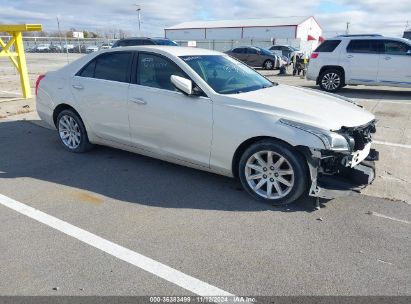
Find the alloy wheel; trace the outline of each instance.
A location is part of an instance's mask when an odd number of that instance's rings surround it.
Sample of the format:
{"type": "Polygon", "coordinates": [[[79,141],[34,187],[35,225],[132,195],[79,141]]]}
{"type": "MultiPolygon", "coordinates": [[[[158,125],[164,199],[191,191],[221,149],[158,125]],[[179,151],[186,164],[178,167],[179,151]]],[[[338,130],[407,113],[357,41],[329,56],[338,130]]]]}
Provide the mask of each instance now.
{"type": "Polygon", "coordinates": [[[331,72],[324,75],[321,81],[322,86],[327,90],[330,91],[337,89],[340,86],[341,80],[340,76],[338,74],[331,72]]]}
{"type": "Polygon", "coordinates": [[[247,160],[245,168],[245,177],[248,184],[253,191],[260,196],[267,199],[280,199],[286,196],[292,189],[294,185],[294,171],[288,160],[283,156],[273,151],[260,151],[255,153],[247,160]]]}
{"type": "Polygon", "coordinates": [[[80,145],[81,139],[81,133],[80,128],[78,124],[74,118],[68,115],[64,115],[59,119],[58,129],[60,137],[65,146],[66,146],[70,149],[75,149],[80,145]]]}

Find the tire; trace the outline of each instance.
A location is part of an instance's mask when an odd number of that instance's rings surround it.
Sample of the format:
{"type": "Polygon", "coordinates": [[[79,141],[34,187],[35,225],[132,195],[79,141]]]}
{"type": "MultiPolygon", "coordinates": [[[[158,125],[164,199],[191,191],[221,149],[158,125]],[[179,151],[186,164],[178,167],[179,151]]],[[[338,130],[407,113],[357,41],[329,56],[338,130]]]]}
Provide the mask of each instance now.
{"type": "Polygon", "coordinates": [[[342,71],[338,69],[327,69],[320,74],[319,81],[319,85],[321,89],[321,90],[329,92],[335,92],[342,88],[344,85],[344,79],[342,71]]]}
{"type": "Polygon", "coordinates": [[[266,60],[263,64],[263,68],[267,70],[271,70],[274,69],[274,62],[271,60],[266,60]]]}
{"type": "Polygon", "coordinates": [[[70,109],[67,109],[60,112],[57,118],[56,125],[60,141],[65,148],[71,152],[77,153],[81,153],[86,152],[93,148],[93,145],[89,141],[87,133],[84,125],[81,119],[77,113],[70,109]]]}
{"type": "Polygon", "coordinates": [[[309,175],[306,163],[304,157],[289,145],[276,140],[264,140],[255,143],[245,150],[239,161],[238,174],[243,187],[254,199],[261,201],[269,202],[274,205],[284,205],[295,202],[308,188],[309,175]],[[266,161],[271,154],[271,163],[266,161]]]}

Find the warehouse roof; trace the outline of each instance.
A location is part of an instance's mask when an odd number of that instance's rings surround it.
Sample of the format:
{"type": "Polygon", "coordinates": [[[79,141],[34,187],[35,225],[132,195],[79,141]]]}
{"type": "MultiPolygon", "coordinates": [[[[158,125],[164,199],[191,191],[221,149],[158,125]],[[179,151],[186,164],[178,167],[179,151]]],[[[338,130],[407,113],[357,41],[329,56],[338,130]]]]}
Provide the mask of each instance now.
{"type": "Polygon", "coordinates": [[[273,26],[296,26],[300,24],[306,20],[314,17],[310,16],[295,16],[293,17],[279,17],[263,19],[248,19],[226,20],[200,21],[195,21],[185,22],[166,28],[166,30],[177,29],[210,28],[222,28],[245,27],[250,27],[273,26]]]}

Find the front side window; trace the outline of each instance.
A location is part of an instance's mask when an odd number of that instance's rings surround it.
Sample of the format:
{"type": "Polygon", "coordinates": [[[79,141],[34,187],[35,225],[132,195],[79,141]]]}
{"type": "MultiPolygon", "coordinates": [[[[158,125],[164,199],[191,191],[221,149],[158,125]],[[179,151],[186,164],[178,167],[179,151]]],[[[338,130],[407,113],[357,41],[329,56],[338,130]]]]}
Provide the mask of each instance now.
{"type": "Polygon", "coordinates": [[[402,42],[389,40],[385,40],[387,41],[384,41],[384,54],[395,55],[406,55],[409,50],[411,50],[411,46],[408,45],[402,42]]]}
{"type": "Polygon", "coordinates": [[[187,78],[186,74],[175,64],[169,60],[163,57],[152,54],[146,53],[140,53],[138,57],[137,78],[137,84],[145,86],[174,91],[177,90],[171,82],[171,76],[174,75],[183,77],[187,78]]]}
{"type": "Polygon", "coordinates": [[[247,48],[247,54],[257,54],[258,52],[256,49],[252,48],[247,48]]]}
{"type": "Polygon", "coordinates": [[[129,82],[128,75],[129,69],[131,65],[132,53],[130,52],[119,52],[117,53],[110,53],[97,57],[94,70],[94,78],[114,81],[123,82],[129,82]]]}
{"type": "Polygon", "coordinates": [[[374,54],[378,54],[380,50],[381,41],[377,40],[373,40],[368,39],[364,40],[351,40],[347,47],[347,52],[350,53],[361,53],[374,54]]]}
{"type": "Polygon", "coordinates": [[[252,69],[238,61],[228,56],[216,55],[204,55],[202,56],[181,56],[180,58],[188,65],[216,92],[222,94],[230,94],[248,92],[270,87],[274,84],[252,69]]]}

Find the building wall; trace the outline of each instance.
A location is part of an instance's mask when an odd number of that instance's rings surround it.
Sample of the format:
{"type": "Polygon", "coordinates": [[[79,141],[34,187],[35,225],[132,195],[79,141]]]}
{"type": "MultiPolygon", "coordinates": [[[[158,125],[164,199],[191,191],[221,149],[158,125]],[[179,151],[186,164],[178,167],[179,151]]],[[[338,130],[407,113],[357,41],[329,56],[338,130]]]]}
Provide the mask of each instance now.
{"type": "Polygon", "coordinates": [[[279,38],[277,39],[288,38],[295,38],[296,36],[296,26],[280,26],[278,27],[248,27],[244,28],[243,34],[243,38],[246,39],[272,39],[279,38]]]}
{"type": "Polygon", "coordinates": [[[165,30],[165,37],[170,39],[173,40],[205,40],[205,29],[173,29],[171,30],[165,30]]]}
{"type": "Polygon", "coordinates": [[[210,29],[206,29],[206,37],[207,39],[216,40],[236,40],[241,39],[242,35],[242,28],[212,28],[210,29]]]}
{"type": "Polygon", "coordinates": [[[301,43],[300,48],[303,52],[307,53],[311,53],[319,44],[319,37],[322,36],[322,30],[321,28],[315,20],[315,19],[311,17],[302,23],[297,27],[297,38],[301,39],[301,43]],[[311,41],[307,41],[308,35],[310,35],[316,39],[316,40],[311,41]]]}
{"type": "Polygon", "coordinates": [[[202,40],[206,39],[215,40],[228,40],[251,39],[268,39],[268,40],[277,38],[279,39],[296,38],[296,26],[280,26],[276,27],[246,27],[224,28],[196,29],[181,29],[165,30],[165,37],[174,40],[202,40]]]}

